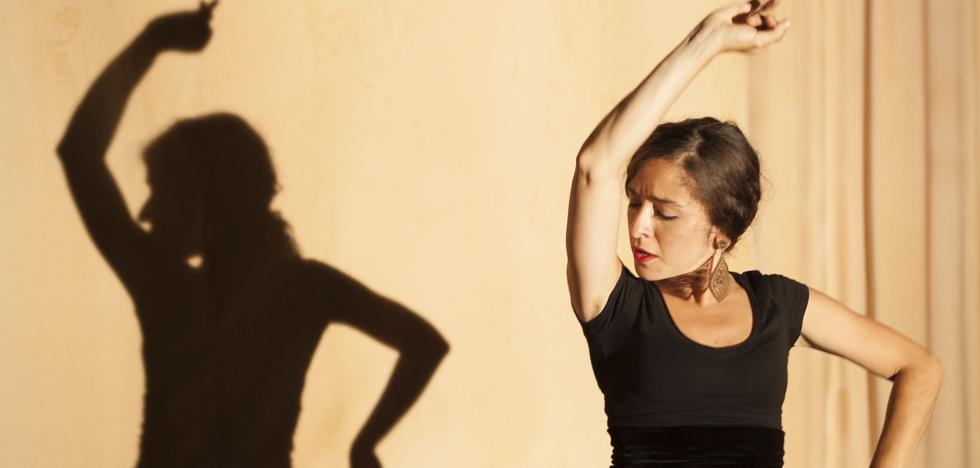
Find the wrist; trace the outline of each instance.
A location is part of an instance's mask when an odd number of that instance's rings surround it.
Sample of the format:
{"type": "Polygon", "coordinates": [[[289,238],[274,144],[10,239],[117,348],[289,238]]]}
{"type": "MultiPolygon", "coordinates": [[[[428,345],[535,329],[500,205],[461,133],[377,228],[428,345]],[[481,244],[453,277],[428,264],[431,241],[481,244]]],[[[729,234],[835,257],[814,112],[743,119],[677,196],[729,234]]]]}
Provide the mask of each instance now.
{"type": "Polygon", "coordinates": [[[681,51],[685,55],[689,56],[702,64],[708,62],[716,55],[720,52],[719,44],[715,37],[704,23],[700,23],[686,36],[677,49],[681,51]]]}

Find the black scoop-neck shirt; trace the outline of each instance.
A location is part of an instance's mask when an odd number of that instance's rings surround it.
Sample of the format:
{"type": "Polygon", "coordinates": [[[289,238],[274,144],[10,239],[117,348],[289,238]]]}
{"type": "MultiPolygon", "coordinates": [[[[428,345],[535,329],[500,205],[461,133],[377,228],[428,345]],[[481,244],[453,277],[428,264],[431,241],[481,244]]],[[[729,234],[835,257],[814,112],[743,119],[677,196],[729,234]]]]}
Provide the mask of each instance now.
{"type": "Polygon", "coordinates": [[[713,347],[698,343],[683,334],[671,318],[662,294],[656,283],[637,277],[622,264],[620,276],[603,309],[589,322],[579,321],[587,341],[593,370],[599,387],[604,396],[608,427],[727,426],[767,428],[782,431],[782,406],[787,385],[788,353],[800,335],[802,322],[809,295],[807,285],[782,275],[757,271],[731,272],[734,278],[746,291],[751,304],[753,320],[751,335],[740,343],[723,347],[713,347]]]}

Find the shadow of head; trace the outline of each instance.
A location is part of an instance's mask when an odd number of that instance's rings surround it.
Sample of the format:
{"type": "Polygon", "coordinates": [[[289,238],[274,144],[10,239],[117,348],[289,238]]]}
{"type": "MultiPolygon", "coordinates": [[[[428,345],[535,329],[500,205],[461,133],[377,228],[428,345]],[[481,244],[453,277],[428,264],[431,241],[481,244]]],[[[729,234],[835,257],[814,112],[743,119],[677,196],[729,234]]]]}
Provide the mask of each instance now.
{"type": "Polygon", "coordinates": [[[150,233],[154,238],[183,255],[201,254],[205,244],[230,248],[245,241],[288,237],[285,224],[277,213],[270,209],[270,204],[279,187],[268,148],[258,133],[240,117],[227,113],[217,113],[198,117],[179,120],[149,144],[143,154],[150,194],[138,215],[138,221],[149,225],[150,233]]]}

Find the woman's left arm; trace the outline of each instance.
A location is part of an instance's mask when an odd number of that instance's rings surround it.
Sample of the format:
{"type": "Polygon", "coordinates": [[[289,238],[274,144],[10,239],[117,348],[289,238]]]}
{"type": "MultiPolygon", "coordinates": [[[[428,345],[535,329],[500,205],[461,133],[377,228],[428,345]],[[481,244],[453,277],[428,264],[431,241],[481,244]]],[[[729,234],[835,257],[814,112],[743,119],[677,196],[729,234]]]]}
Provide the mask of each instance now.
{"type": "Polygon", "coordinates": [[[940,361],[926,349],[911,339],[884,324],[853,311],[840,302],[810,287],[809,299],[803,319],[800,344],[845,358],[867,369],[874,374],[892,381],[893,385],[888,402],[883,428],[871,462],[871,468],[903,468],[907,466],[932,414],[941,386],[944,372],[940,361]]]}

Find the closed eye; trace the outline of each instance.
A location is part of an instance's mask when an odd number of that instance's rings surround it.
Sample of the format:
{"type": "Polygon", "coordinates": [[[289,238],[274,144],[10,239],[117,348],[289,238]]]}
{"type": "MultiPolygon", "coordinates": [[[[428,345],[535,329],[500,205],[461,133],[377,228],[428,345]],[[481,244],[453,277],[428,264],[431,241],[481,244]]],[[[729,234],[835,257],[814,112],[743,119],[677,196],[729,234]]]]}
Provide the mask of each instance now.
{"type": "MultiPolygon", "coordinates": [[[[677,218],[677,216],[667,216],[657,211],[655,215],[667,221],[677,218]]],[[[628,205],[629,210],[630,209],[634,209],[640,206],[638,205],[640,204],[632,203],[628,205]]]]}

